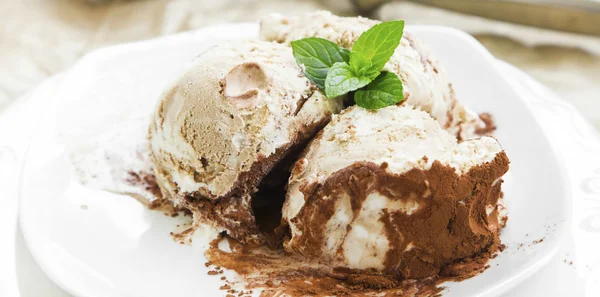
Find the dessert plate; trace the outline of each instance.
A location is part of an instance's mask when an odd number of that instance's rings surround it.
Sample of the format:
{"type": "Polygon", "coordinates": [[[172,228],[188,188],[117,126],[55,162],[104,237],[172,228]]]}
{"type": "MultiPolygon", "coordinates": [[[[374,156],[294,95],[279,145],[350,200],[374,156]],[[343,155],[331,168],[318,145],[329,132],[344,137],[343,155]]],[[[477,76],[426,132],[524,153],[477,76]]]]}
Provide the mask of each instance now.
{"type": "MultiPolygon", "coordinates": [[[[186,62],[213,45],[224,40],[256,37],[258,30],[257,24],[236,24],[218,26],[159,39],[107,48],[86,56],[67,75],[58,93],[39,120],[39,126],[30,143],[20,185],[20,221],[25,240],[35,259],[52,280],[74,295],[88,297],[117,296],[224,296],[218,276],[208,275],[203,252],[206,242],[199,241],[189,245],[175,243],[169,233],[186,218],[172,218],[148,209],[131,197],[87,187],[80,183],[71,165],[62,133],[70,127],[83,127],[84,132],[91,135],[106,127],[125,130],[134,129],[121,119],[139,117],[150,112],[163,88],[186,66],[186,62]]],[[[460,100],[477,112],[492,112],[499,127],[496,134],[512,162],[503,187],[510,220],[500,236],[508,248],[489,263],[491,268],[476,277],[457,283],[447,283],[443,296],[497,296],[522,281],[549,261],[556,251],[570,210],[570,193],[559,159],[524,101],[505,79],[497,68],[495,59],[471,36],[450,28],[427,26],[415,26],[406,28],[430,45],[448,71],[460,100]]]]}

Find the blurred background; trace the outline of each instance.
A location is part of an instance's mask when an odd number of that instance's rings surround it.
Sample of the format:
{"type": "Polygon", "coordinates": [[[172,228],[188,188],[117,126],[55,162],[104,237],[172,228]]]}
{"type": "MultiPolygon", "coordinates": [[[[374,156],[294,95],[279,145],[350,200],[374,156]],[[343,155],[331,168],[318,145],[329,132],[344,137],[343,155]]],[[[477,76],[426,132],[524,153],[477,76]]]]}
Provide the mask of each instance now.
{"type": "Polygon", "coordinates": [[[596,0],[549,0],[545,1],[525,0],[426,0],[420,1],[378,0],[172,0],[0,0],[0,114],[12,102],[48,77],[66,70],[85,54],[95,49],[113,44],[152,38],[226,22],[254,21],[266,13],[277,12],[290,15],[324,9],[346,16],[361,15],[381,20],[404,19],[410,24],[435,24],[456,27],[472,34],[497,57],[519,67],[552,89],[564,99],[575,105],[596,128],[600,130],[600,2],[596,0]]]}

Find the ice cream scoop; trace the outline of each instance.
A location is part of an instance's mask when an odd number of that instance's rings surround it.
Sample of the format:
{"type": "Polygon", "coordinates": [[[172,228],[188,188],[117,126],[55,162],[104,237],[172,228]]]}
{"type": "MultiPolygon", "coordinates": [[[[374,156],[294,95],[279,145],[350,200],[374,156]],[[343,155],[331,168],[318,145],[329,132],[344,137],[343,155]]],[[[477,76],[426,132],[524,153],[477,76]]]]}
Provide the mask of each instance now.
{"type": "MultiPolygon", "coordinates": [[[[456,100],[454,91],[444,69],[431,53],[429,49],[418,39],[408,32],[404,32],[400,45],[383,69],[396,73],[403,82],[405,100],[400,104],[411,105],[427,112],[440,123],[442,127],[460,139],[476,138],[493,130],[493,123],[485,122],[475,113],[456,100]]],[[[287,17],[277,14],[269,15],[261,19],[260,37],[265,40],[288,44],[295,40],[308,37],[318,37],[330,40],[349,50],[362,33],[380,21],[359,17],[342,17],[336,16],[326,11],[320,11],[297,17],[287,17]]]]}
{"type": "Polygon", "coordinates": [[[156,180],[164,197],[186,207],[236,238],[243,239],[257,232],[250,205],[251,196],[267,173],[293,148],[315,134],[330,118],[332,114],[340,111],[342,107],[341,101],[328,99],[304,77],[288,46],[264,41],[242,41],[223,44],[212,48],[197,57],[185,71],[164,93],[157,108],[149,130],[149,141],[156,180]]]}
{"type": "Polygon", "coordinates": [[[293,167],[283,211],[283,229],[287,232],[284,247],[290,253],[351,269],[373,269],[387,273],[397,274],[404,278],[418,278],[436,275],[457,261],[496,251],[499,245],[499,232],[505,221],[498,202],[501,191],[502,177],[508,170],[508,159],[499,143],[493,137],[483,137],[458,143],[456,138],[445,130],[428,113],[408,107],[393,106],[373,111],[353,106],[336,115],[311,143],[293,167]]]}

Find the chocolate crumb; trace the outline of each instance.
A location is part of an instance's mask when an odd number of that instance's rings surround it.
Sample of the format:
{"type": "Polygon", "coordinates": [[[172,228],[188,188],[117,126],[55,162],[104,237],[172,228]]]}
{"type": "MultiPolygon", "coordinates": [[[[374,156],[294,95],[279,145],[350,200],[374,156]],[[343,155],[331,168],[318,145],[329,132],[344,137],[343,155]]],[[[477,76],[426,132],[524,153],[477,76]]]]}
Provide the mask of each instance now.
{"type": "Polygon", "coordinates": [[[481,113],[479,116],[485,126],[481,128],[476,128],[475,133],[479,135],[488,135],[495,131],[497,127],[496,126],[492,115],[488,113],[481,113]]]}
{"type": "Polygon", "coordinates": [[[542,238],[538,240],[535,240],[534,239],[533,244],[538,244],[543,242],[545,238],[542,238]]]}
{"type": "Polygon", "coordinates": [[[231,288],[230,286],[226,284],[226,285],[221,286],[220,289],[221,290],[230,290],[231,288]]]}

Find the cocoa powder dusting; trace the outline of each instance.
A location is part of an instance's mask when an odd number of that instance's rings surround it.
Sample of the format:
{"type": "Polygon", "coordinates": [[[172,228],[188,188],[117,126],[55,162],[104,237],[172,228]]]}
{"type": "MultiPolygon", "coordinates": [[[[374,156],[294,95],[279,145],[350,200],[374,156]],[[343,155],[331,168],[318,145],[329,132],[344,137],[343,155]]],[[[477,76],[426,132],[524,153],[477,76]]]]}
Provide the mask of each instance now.
{"type": "Polygon", "coordinates": [[[321,184],[300,185],[306,201],[303,207],[293,219],[294,228],[299,232],[292,238],[286,239],[285,245],[287,249],[311,259],[320,259],[327,248],[326,224],[334,215],[336,202],[343,197],[349,197],[352,211],[355,219],[369,194],[376,192],[390,199],[419,205],[412,213],[382,209],[381,216],[372,218],[383,222],[385,235],[391,243],[384,259],[384,271],[397,277],[413,279],[426,277],[468,275],[482,270],[483,266],[478,262],[488,259],[497,252],[500,244],[499,234],[500,228],[497,209],[487,215],[487,205],[497,205],[500,194],[501,178],[508,169],[509,160],[502,151],[493,161],[472,168],[466,173],[458,176],[453,169],[436,161],[429,170],[414,169],[399,175],[388,172],[377,164],[366,162],[357,162],[333,174],[321,184]]]}
{"type": "Polygon", "coordinates": [[[363,271],[340,268],[332,268],[326,265],[297,258],[287,254],[280,248],[274,249],[266,245],[250,246],[244,245],[228,236],[224,235],[212,243],[211,248],[204,253],[210,261],[211,265],[218,265],[224,268],[233,270],[244,278],[244,285],[250,295],[253,288],[262,290],[260,297],[280,296],[284,294],[291,296],[370,296],[375,293],[382,294],[377,296],[421,297],[435,296],[444,289],[438,285],[436,278],[429,278],[418,280],[404,280],[374,271],[363,271]],[[227,240],[232,252],[226,252],[219,249],[218,245],[221,240],[227,240]]]}

